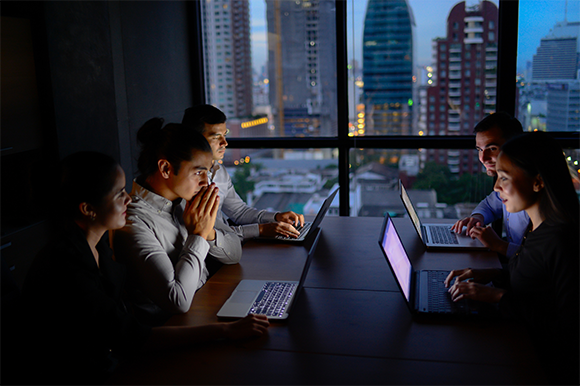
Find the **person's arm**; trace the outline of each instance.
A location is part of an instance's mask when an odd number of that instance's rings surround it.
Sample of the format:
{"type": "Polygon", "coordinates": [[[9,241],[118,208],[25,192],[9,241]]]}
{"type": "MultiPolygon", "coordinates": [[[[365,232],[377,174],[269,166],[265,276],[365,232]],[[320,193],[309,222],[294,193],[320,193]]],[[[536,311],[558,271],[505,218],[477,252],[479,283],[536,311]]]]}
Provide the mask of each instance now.
{"type": "Polygon", "coordinates": [[[241,260],[242,254],[242,239],[241,235],[234,231],[234,229],[225,223],[221,217],[216,218],[214,227],[215,231],[215,238],[212,240],[208,240],[209,246],[209,254],[217,260],[224,264],[236,264],[241,260]]]}
{"type": "Polygon", "coordinates": [[[229,339],[240,339],[248,337],[259,336],[263,335],[267,330],[269,323],[266,316],[252,314],[234,322],[217,323],[213,324],[198,326],[165,326],[153,328],[150,336],[143,347],[145,351],[173,348],[190,345],[203,342],[226,338],[229,339]]]}
{"type": "Polygon", "coordinates": [[[489,224],[497,219],[502,218],[503,214],[503,205],[501,200],[497,192],[493,192],[484,199],[479,203],[477,207],[473,210],[471,215],[479,214],[483,216],[484,222],[482,226],[489,224]]]}
{"type": "Polygon", "coordinates": [[[459,220],[450,228],[455,232],[459,234],[461,233],[464,226],[467,228],[465,234],[465,235],[469,235],[472,228],[476,226],[480,226],[482,227],[503,216],[503,207],[500,199],[496,192],[493,192],[479,203],[477,207],[472,212],[470,216],[459,220]]]}
{"type": "Polygon", "coordinates": [[[127,261],[128,268],[133,270],[137,277],[139,286],[145,295],[161,308],[172,313],[183,313],[189,310],[194,295],[199,286],[202,278],[205,258],[209,250],[209,244],[199,235],[189,235],[185,241],[177,261],[174,267],[168,254],[158,238],[177,237],[177,235],[164,234],[163,232],[157,233],[150,226],[140,219],[133,215],[132,221],[122,229],[115,232],[114,237],[115,255],[127,261]]]}
{"type": "Polygon", "coordinates": [[[239,225],[254,224],[260,224],[276,222],[276,216],[277,212],[271,212],[264,210],[258,210],[247,205],[236,192],[233,184],[229,175],[223,166],[222,165],[215,175],[220,187],[220,195],[223,199],[221,209],[232,221],[239,225]]]}
{"type": "Polygon", "coordinates": [[[508,247],[509,243],[501,239],[495,232],[491,227],[476,226],[469,230],[469,236],[473,238],[473,239],[477,238],[483,245],[493,251],[502,255],[507,256],[508,247]]]}

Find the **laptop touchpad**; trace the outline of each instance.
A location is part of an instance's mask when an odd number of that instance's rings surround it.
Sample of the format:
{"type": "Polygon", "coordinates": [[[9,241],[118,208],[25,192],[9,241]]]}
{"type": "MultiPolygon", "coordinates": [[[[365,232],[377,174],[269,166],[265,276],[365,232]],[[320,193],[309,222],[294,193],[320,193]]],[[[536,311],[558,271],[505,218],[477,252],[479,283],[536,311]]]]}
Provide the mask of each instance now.
{"type": "Polygon", "coordinates": [[[236,291],[232,296],[230,300],[230,302],[237,303],[248,303],[252,302],[258,293],[259,292],[253,291],[236,291]]]}

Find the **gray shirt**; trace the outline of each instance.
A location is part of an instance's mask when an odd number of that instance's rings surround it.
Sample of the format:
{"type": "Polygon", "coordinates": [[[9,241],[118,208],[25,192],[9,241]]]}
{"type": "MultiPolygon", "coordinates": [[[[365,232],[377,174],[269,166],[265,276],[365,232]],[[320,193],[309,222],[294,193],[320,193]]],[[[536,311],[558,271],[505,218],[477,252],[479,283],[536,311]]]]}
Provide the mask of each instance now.
{"type": "Polygon", "coordinates": [[[275,217],[278,212],[271,212],[250,207],[244,202],[236,192],[230,177],[225,168],[214,162],[212,169],[212,181],[219,188],[220,204],[219,209],[229,218],[238,225],[232,227],[237,234],[244,239],[254,238],[259,236],[259,224],[276,222],[275,217]]]}
{"type": "Polygon", "coordinates": [[[148,190],[134,181],[131,194],[132,200],[127,211],[127,221],[126,226],[114,233],[114,248],[117,259],[126,263],[129,272],[134,300],[139,308],[147,313],[157,313],[159,308],[170,313],[182,313],[188,311],[196,290],[206,282],[208,275],[205,260],[208,254],[224,264],[234,264],[240,262],[242,251],[240,237],[220,219],[215,223],[216,237],[214,241],[207,241],[200,236],[189,234],[183,222],[183,213],[186,201],[181,199],[173,202],[148,190]]]}

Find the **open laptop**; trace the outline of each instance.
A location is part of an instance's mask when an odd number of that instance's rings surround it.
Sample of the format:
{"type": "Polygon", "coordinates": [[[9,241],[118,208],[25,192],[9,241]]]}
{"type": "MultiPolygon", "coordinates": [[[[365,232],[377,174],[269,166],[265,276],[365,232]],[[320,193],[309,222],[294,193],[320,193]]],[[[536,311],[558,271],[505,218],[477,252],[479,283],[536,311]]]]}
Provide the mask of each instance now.
{"type": "Polygon", "coordinates": [[[463,250],[488,249],[477,239],[473,239],[465,234],[457,234],[451,230],[452,224],[422,224],[409,196],[400,179],[399,186],[400,196],[406,209],[417,232],[424,245],[429,249],[454,249],[458,248],[463,250]]]}
{"type": "Polygon", "coordinates": [[[382,251],[411,312],[421,314],[451,314],[474,315],[479,313],[477,308],[472,308],[468,301],[464,300],[453,302],[450,295],[444,285],[444,281],[450,271],[432,270],[425,270],[415,271],[402,243],[398,233],[391,218],[387,213],[384,221],[379,240],[379,245],[382,251]]]}
{"type": "Polygon", "coordinates": [[[302,227],[295,228],[300,232],[299,238],[287,237],[280,235],[275,236],[277,237],[259,237],[258,240],[277,240],[292,243],[303,243],[309,236],[312,233],[319,227],[335,197],[338,192],[339,188],[336,188],[334,192],[329,195],[318,212],[313,222],[309,222],[305,221],[302,227]]]}
{"type": "Polygon", "coordinates": [[[218,312],[217,316],[221,318],[242,318],[249,314],[261,314],[265,315],[270,319],[276,319],[280,320],[287,319],[291,309],[302,289],[320,236],[321,230],[314,230],[315,237],[310,249],[299,281],[259,280],[242,280],[238,285],[229,298],[218,312]]]}

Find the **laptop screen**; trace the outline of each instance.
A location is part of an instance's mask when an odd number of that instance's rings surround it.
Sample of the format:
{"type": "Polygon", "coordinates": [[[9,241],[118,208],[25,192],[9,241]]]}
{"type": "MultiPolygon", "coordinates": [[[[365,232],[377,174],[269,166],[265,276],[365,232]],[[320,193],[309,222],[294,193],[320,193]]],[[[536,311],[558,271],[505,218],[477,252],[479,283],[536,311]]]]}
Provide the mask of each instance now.
{"type": "Polygon", "coordinates": [[[400,287],[403,292],[406,299],[410,302],[410,293],[412,269],[410,261],[403,246],[399,236],[394,226],[391,218],[388,213],[381,245],[385,255],[388,260],[400,287]]]}
{"type": "Polygon", "coordinates": [[[421,223],[416,211],[401,181],[399,181],[400,187],[401,197],[414,226],[415,226],[417,232],[420,238],[423,239],[423,235],[421,227],[421,223]]]}

